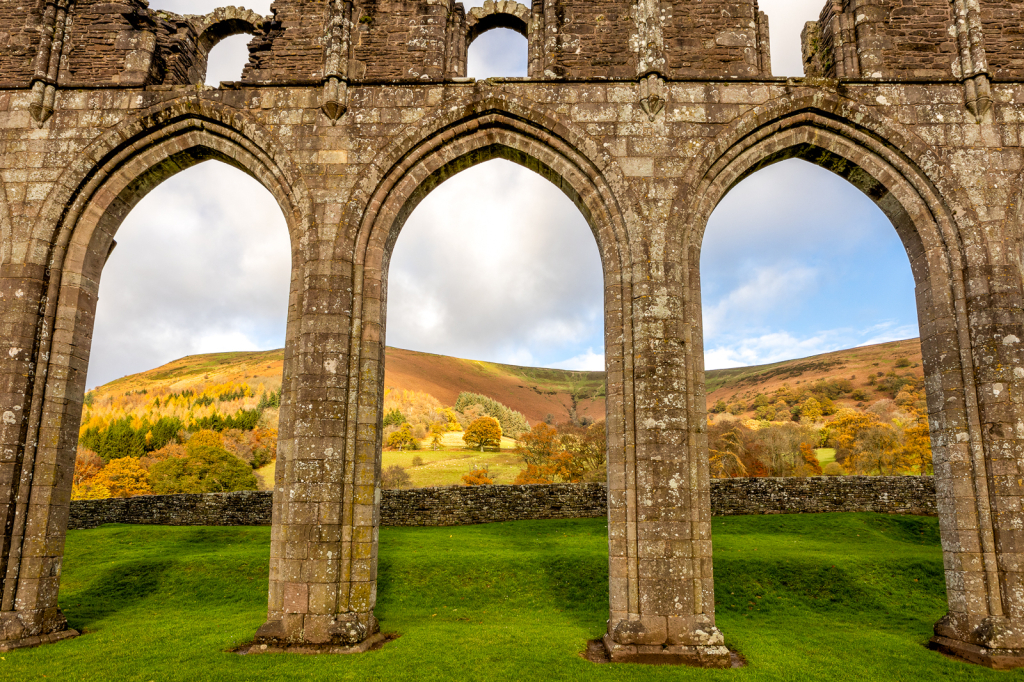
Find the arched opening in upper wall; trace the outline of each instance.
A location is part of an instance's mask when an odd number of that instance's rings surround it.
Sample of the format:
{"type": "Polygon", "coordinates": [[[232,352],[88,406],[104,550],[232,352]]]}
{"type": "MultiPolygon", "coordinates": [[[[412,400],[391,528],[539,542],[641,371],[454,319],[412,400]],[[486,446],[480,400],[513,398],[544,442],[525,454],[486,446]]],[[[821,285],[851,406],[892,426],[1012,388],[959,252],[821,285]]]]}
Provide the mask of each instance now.
{"type": "Polygon", "coordinates": [[[218,87],[222,82],[231,82],[240,81],[245,67],[249,60],[249,44],[253,37],[251,33],[242,33],[224,38],[215,44],[210,50],[207,56],[206,71],[203,81],[208,86],[218,87]]]}
{"type": "Polygon", "coordinates": [[[265,0],[258,0],[254,3],[247,3],[248,7],[223,6],[218,0],[153,0],[152,9],[169,11],[186,17],[197,33],[195,59],[189,73],[189,81],[194,84],[203,83],[217,88],[222,82],[233,82],[241,80],[244,68],[249,60],[248,45],[255,35],[262,33],[266,17],[270,12],[270,3],[265,0]]]}
{"type": "Polygon", "coordinates": [[[512,15],[502,14],[494,14],[487,17],[487,22],[482,21],[478,26],[485,26],[474,33],[472,28],[467,43],[467,76],[480,79],[495,77],[518,78],[528,76],[528,46],[525,23],[512,15]]]}
{"type": "Polygon", "coordinates": [[[827,0],[758,0],[757,7],[766,14],[769,20],[769,37],[772,61],[772,71],[773,76],[796,77],[804,76],[801,35],[806,22],[817,21],[827,0]]]}

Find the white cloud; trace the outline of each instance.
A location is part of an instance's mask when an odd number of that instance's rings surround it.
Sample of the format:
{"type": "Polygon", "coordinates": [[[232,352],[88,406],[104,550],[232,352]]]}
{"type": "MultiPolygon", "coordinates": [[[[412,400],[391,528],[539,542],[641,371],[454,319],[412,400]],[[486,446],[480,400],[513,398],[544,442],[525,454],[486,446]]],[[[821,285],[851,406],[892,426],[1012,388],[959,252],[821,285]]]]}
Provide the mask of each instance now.
{"type": "Polygon", "coordinates": [[[704,332],[707,337],[714,337],[729,325],[739,322],[748,325],[755,324],[793,306],[793,302],[804,296],[809,289],[814,286],[819,273],[815,268],[798,266],[789,268],[767,266],[755,269],[749,279],[707,308],[704,312],[704,332]]]}
{"type": "Polygon", "coordinates": [[[283,343],[290,274],[290,245],[283,215],[272,195],[250,176],[220,162],[207,162],[166,180],[135,207],[118,230],[116,246],[102,274],[87,386],[92,387],[130,373],[148,369],[185,355],[213,351],[280,347],[283,343]]]}
{"type": "Polygon", "coordinates": [[[592,348],[588,348],[585,352],[571,358],[549,365],[550,368],[581,371],[604,371],[605,367],[605,357],[604,353],[596,353],[592,348]]]}

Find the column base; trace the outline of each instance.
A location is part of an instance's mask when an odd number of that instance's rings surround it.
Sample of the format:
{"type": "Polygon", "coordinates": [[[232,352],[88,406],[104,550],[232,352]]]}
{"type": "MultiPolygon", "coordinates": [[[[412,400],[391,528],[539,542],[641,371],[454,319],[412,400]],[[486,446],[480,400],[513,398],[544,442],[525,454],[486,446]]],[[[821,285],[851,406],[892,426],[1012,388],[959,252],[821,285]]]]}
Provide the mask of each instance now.
{"type": "Polygon", "coordinates": [[[0,641],[0,653],[22,648],[29,648],[73,638],[77,637],[81,634],[78,630],[68,629],[41,635],[24,637],[19,639],[13,640],[0,641]]]}
{"type": "Polygon", "coordinates": [[[1006,648],[1000,649],[981,646],[937,635],[931,638],[927,644],[928,648],[964,661],[998,670],[1006,670],[1015,668],[1024,667],[1024,650],[1006,648]]]}
{"type": "Polygon", "coordinates": [[[397,638],[397,633],[379,633],[379,632],[354,645],[295,643],[263,643],[255,642],[247,644],[233,650],[233,652],[241,655],[267,653],[325,654],[356,654],[379,649],[387,642],[397,638]]]}
{"type": "Polygon", "coordinates": [[[252,645],[260,647],[261,651],[273,650],[280,651],[308,648],[311,652],[316,651],[338,653],[357,653],[381,643],[377,638],[380,630],[379,624],[372,612],[328,615],[296,614],[286,614],[282,617],[269,620],[258,629],[252,645]]]}
{"type": "MultiPolygon", "coordinates": [[[[603,647],[606,662],[619,663],[634,663],[654,665],[683,665],[708,668],[722,668],[739,667],[742,663],[739,658],[734,656],[727,647],[720,645],[625,645],[615,642],[607,633],[602,639],[592,643],[598,646],[588,648],[588,654],[594,649],[603,647]]],[[[595,660],[588,655],[589,660],[595,660]]]]}

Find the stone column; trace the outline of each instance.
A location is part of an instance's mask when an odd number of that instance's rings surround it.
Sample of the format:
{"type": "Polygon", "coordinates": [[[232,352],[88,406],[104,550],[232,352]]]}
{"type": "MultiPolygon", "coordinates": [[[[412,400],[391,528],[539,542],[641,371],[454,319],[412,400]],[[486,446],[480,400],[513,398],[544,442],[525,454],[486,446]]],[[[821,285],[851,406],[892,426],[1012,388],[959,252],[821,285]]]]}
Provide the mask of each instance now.
{"type": "Polygon", "coordinates": [[[967,267],[967,306],[974,381],[961,383],[960,391],[968,414],[978,414],[978,424],[949,425],[958,442],[948,444],[948,461],[936,464],[937,491],[946,569],[949,612],[936,625],[930,647],[994,668],[1024,667],[1024,425],[1024,307],[1019,274],[1014,267],[982,264],[967,267]]]}
{"type": "MultiPolygon", "coordinates": [[[[42,315],[45,267],[39,265],[10,263],[0,266],[0,336],[4,343],[0,357],[0,525],[4,530],[0,555],[0,594],[0,651],[55,641],[79,634],[69,629],[57,602],[65,533],[69,509],[73,463],[61,462],[61,438],[68,435],[61,426],[64,414],[44,414],[45,407],[61,406],[66,402],[57,396],[50,406],[44,406],[42,382],[37,380],[37,357],[58,354],[69,360],[68,348],[60,344],[48,345],[50,331],[43,332],[42,315]]],[[[65,379],[71,362],[66,362],[60,378],[65,379]]],[[[76,405],[70,405],[65,412],[72,413],[76,405]]]]}
{"type": "MultiPolygon", "coordinates": [[[[378,421],[376,403],[368,406],[359,387],[378,380],[376,354],[371,338],[380,330],[366,330],[362,321],[367,307],[379,306],[379,292],[363,292],[362,267],[352,265],[352,243],[347,254],[332,254],[330,245],[309,248],[316,257],[304,266],[297,338],[289,343],[286,353],[286,386],[282,407],[282,438],[276,470],[267,622],[257,631],[256,642],[274,650],[305,649],[340,652],[365,650],[375,643],[378,626],[373,612],[376,596],[377,505],[375,432],[378,421]]],[[[321,209],[325,216],[338,216],[337,206],[321,209]]],[[[318,216],[318,222],[338,218],[318,216]]]]}
{"type": "Polygon", "coordinates": [[[699,316],[696,335],[687,319],[679,263],[649,263],[649,255],[641,260],[650,271],[634,280],[632,302],[633,353],[624,369],[627,399],[631,390],[635,412],[626,414],[627,430],[635,430],[635,441],[627,437],[623,461],[609,461],[610,621],[604,641],[613,661],[655,663],[681,663],[711,667],[728,667],[731,659],[714,619],[709,467],[701,446],[702,412],[694,408],[699,374],[699,316]]]}

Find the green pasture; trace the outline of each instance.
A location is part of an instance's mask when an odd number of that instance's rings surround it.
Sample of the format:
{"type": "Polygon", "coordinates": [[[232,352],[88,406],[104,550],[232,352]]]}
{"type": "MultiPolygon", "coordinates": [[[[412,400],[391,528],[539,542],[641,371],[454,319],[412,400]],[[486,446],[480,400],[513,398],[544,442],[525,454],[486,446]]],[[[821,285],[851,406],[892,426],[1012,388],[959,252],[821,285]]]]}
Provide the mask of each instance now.
{"type": "Polygon", "coordinates": [[[488,451],[482,452],[471,450],[435,450],[424,449],[415,451],[383,451],[382,456],[382,467],[387,467],[397,464],[405,468],[411,479],[411,487],[421,487],[455,485],[463,485],[462,476],[472,471],[486,467],[495,484],[507,485],[512,483],[523,468],[522,459],[507,450],[495,452],[488,451]],[[423,461],[423,465],[413,466],[412,461],[417,456],[423,461]]]}
{"type": "Polygon", "coordinates": [[[836,452],[834,448],[819,448],[814,451],[819,463],[823,466],[829,463],[835,462],[836,452]]]}
{"type": "Polygon", "coordinates": [[[953,661],[924,648],[933,623],[945,612],[944,583],[936,519],[865,514],[830,514],[714,518],[714,540],[718,623],[730,645],[748,659],[747,668],[721,671],[591,663],[580,657],[587,640],[602,635],[607,617],[607,540],[604,520],[531,521],[448,528],[385,528],[381,530],[378,612],[383,630],[401,635],[378,651],[352,656],[273,654],[241,656],[228,651],[249,639],[265,618],[270,528],[111,526],[69,532],[60,602],[72,626],[85,634],[58,644],[0,654],[0,680],[192,681],[197,680],[760,680],[1024,680],[1024,672],[999,673],[953,661]]]}

